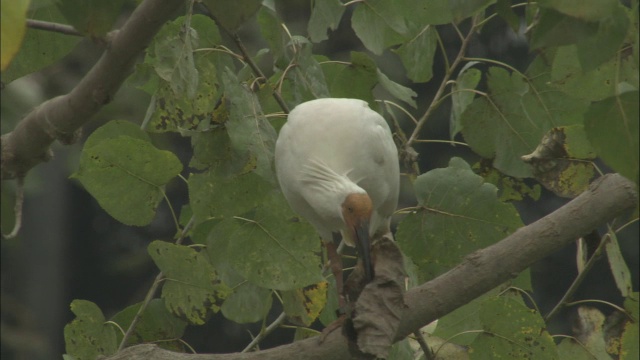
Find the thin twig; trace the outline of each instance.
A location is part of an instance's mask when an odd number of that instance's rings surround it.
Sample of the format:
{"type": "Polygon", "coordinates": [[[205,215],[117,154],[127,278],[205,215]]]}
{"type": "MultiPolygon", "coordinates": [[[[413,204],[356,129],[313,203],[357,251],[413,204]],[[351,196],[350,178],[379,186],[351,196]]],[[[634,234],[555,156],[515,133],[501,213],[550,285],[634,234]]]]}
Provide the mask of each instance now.
{"type": "MultiPolygon", "coordinates": [[[[158,288],[164,277],[163,272],[159,272],[150,288],[147,293],[146,296],[123,337],[118,349],[119,352],[124,348],[128,339],[133,333],[145,310],[148,305],[153,299],[158,288]]],[[[181,243],[195,223],[195,218],[196,217],[192,216],[181,232],[179,237],[175,243],[179,245],[181,243]]]]}
{"type": "Polygon", "coordinates": [[[286,318],[286,313],[282,312],[277,319],[264,329],[253,339],[249,345],[242,350],[242,353],[248,352],[250,350],[254,347],[263,339],[272,332],[283,323],[286,318]]]}
{"type": "Polygon", "coordinates": [[[72,26],[64,24],[57,23],[38,20],[32,19],[27,19],[26,22],[27,27],[34,29],[43,30],[47,31],[60,33],[62,34],[75,36],[84,37],[84,35],[72,26]]]}
{"type": "Polygon", "coordinates": [[[594,253],[589,259],[585,265],[583,270],[584,271],[580,272],[561,299],[554,307],[544,318],[545,322],[547,322],[554,316],[564,307],[568,304],[569,301],[582,283],[589,271],[593,266],[595,262],[602,252],[606,244],[609,240],[610,235],[606,234],[604,238],[601,241],[594,253]]]}
{"type": "Polygon", "coordinates": [[[21,228],[22,224],[23,213],[24,193],[24,176],[17,179],[15,205],[14,209],[15,221],[14,226],[12,230],[9,234],[3,234],[4,239],[10,239],[15,238],[18,234],[21,228]]]}
{"type": "MultiPolygon", "coordinates": [[[[258,77],[266,80],[266,77],[257,65],[250,56],[247,50],[242,41],[237,33],[232,33],[231,36],[233,40],[239,49],[243,57],[243,60],[247,63],[254,73],[258,77]]],[[[285,113],[289,113],[290,111],[280,93],[274,90],[273,92],[273,96],[276,101],[285,113]]]]}
{"type": "Polygon", "coordinates": [[[413,333],[425,356],[426,360],[434,360],[435,358],[433,352],[424,339],[419,329],[413,332],[413,333]]]}
{"type": "Polygon", "coordinates": [[[418,121],[418,123],[415,128],[406,145],[407,148],[411,147],[417,139],[422,128],[431,114],[437,107],[436,105],[441,97],[446,87],[448,82],[458,65],[463,59],[467,48],[475,29],[475,25],[472,21],[469,32],[463,39],[458,53],[451,65],[447,70],[433,99],[429,107],[418,121]]]}

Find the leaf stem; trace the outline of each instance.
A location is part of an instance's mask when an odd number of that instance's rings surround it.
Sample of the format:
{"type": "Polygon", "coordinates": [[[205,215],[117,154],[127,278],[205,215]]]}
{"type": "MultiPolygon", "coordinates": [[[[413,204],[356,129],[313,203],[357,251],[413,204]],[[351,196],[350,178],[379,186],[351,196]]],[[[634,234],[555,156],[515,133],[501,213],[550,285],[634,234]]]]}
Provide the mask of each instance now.
{"type": "Polygon", "coordinates": [[[594,265],[596,260],[602,252],[606,244],[609,239],[610,234],[606,234],[602,239],[600,243],[594,253],[589,259],[585,265],[583,270],[584,271],[580,272],[567,291],[558,303],[554,307],[544,318],[545,322],[547,322],[554,316],[564,307],[568,305],[570,299],[574,294],[577,290],[585,278],[589,271],[594,265]]]}
{"type": "MultiPolygon", "coordinates": [[[[133,333],[143,314],[149,304],[154,297],[157,290],[160,284],[163,280],[164,276],[163,272],[159,272],[154,280],[152,285],[148,291],[141,305],[124,335],[122,340],[118,348],[118,351],[121,351],[125,346],[128,339],[133,333]]],[[[181,233],[179,238],[178,238],[175,243],[180,245],[182,241],[193,226],[195,222],[195,218],[193,215],[185,226],[181,233]]]]}
{"type": "Polygon", "coordinates": [[[462,38],[462,43],[459,51],[456,57],[449,67],[448,67],[443,79],[440,84],[430,105],[425,112],[420,118],[405,147],[408,149],[417,141],[419,133],[429,117],[436,108],[440,98],[441,98],[449,80],[458,64],[464,59],[464,55],[474,32],[475,26],[473,22],[472,23],[470,29],[466,37],[462,38]]]}
{"type": "Polygon", "coordinates": [[[282,312],[277,319],[268,326],[262,330],[260,332],[251,342],[246,348],[242,350],[242,353],[246,353],[254,347],[263,339],[272,332],[283,323],[286,318],[286,313],[282,312]]]}

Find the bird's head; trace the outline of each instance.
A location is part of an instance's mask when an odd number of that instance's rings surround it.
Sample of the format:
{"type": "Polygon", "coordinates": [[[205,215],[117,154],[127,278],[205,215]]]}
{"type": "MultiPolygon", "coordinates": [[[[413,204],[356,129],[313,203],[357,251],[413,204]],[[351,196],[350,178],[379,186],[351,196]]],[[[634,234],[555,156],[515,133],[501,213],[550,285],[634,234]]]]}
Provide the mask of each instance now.
{"type": "Polygon", "coordinates": [[[347,195],[342,205],[342,214],[345,224],[348,239],[346,239],[347,242],[351,241],[351,246],[355,245],[363,264],[366,279],[369,281],[373,279],[373,266],[370,254],[370,240],[369,227],[373,207],[371,199],[367,193],[352,193],[347,195]]]}

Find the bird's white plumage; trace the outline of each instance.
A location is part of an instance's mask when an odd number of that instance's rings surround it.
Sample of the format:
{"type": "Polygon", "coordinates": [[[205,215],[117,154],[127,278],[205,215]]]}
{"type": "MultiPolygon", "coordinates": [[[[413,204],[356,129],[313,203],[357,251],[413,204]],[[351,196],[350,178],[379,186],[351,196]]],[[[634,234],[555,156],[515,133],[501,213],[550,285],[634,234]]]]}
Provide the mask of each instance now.
{"type": "Polygon", "coordinates": [[[275,158],[277,176],[284,195],[295,212],[311,222],[325,241],[331,240],[333,233],[344,230],[345,224],[342,214],[341,206],[348,194],[366,192],[371,199],[373,210],[370,221],[370,236],[379,231],[388,231],[390,218],[397,205],[399,188],[399,168],[397,152],[389,127],[381,116],[369,108],[366,102],[360,100],[328,98],[314,100],[300,104],[292,110],[285,125],[281,129],[276,145],[275,158]]]}

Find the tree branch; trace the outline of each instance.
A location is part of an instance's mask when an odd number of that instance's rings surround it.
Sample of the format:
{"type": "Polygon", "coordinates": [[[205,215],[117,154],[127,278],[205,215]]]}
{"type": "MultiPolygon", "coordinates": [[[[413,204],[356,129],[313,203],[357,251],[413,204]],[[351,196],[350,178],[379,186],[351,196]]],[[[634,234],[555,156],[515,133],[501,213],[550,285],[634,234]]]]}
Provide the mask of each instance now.
{"type": "Polygon", "coordinates": [[[183,0],[144,0],[135,10],[121,29],[113,33],[107,48],[100,59],[94,66],[69,94],[54,98],[42,104],[21,120],[13,131],[2,136],[1,140],[2,154],[1,167],[2,179],[10,179],[23,176],[35,165],[50,158],[49,147],[54,140],[58,140],[65,144],[73,143],[77,137],[76,132],[85,123],[103,106],[110,102],[115,94],[129,74],[135,61],[162,26],[184,2],[183,0]]]}
{"type": "MultiPolygon", "coordinates": [[[[498,243],[469,255],[462,264],[435,279],[408,291],[405,296],[407,307],[403,314],[396,340],[402,339],[417,329],[469,302],[513,277],[537,261],[571,243],[577,238],[589,232],[593,227],[607,222],[637,206],[638,196],[635,183],[617,174],[609,174],[595,181],[588,190],[561,208],[541,219],[518,230],[498,243]]],[[[107,359],[113,360],[128,359],[135,360],[150,359],[171,360],[288,359],[315,360],[324,359],[351,359],[347,343],[340,331],[333,331],[321,345],[316,337],[270,349],[251,353],[219,354],[182,354],[169,351],[148,344],[133,346],[107,359]]]]}

